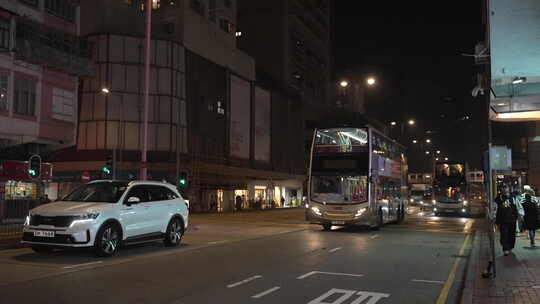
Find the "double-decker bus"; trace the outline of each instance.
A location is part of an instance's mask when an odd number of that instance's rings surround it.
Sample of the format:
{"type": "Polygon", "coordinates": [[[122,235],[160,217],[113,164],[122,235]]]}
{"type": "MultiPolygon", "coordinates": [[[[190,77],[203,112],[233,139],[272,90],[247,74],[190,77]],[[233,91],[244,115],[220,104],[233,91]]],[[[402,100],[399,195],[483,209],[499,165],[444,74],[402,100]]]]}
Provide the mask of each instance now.
{"type": "Polygon", "coordinates": [[[466,164],[459,162],[437,162],[435,165],[434,194],[434,200],[435,202],[433,210],[435,215],[446,214],[452,214],[465,216],[470,214],[470,210],[467,198],[466,164]]]}
{"type": "Polygon", "coordinates": [[[407,175],[407,162],[403,147],[370,126],[360,127],[337,127],[317,129],[314,132],[309,169],[308,198],[305,206],[306,220],[314,224],[321,224],[325,230],[329,230],[333,226],[347,226],[351,225],[366,226],[376,229],[389,222],[399,222],[404,218],[408,192],[406,179],[407,175]]]}

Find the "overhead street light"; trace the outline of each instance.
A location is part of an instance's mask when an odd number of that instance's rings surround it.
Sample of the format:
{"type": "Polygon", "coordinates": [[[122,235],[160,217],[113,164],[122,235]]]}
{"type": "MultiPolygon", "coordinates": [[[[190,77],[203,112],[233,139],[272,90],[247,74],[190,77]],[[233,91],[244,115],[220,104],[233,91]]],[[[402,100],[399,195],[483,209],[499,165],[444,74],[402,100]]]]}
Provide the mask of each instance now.
{"type": "Polygon", "coordinates": [[[442,152],[439,150],[437,150],[436,153],[439,154],[442,152]]]}
{"type": "Polygon", "coordinates": [[[349,85],[348,81],[347,81],[344,80],[340,82],[340,86],[344,88],[348,86],[349,85]]]}
{"type": "Polygon", "coordinates": [[[394,126],[398,123],[394,121],[393,121],[389,124],[391,124],[391,126],[394,126]]]}
{"type": "Polygon", "coordinates": [[[425,139],[426,143],[431,143],[431,139],[426,139],[426,141],[425,139]]]}
{"type": "Polygon", "coordinates": [[[445,161],[448,161],[449,160],[448,157],[445,157],[445,161]]]}
{"type": "Polygon", "coordinates": [[[371,86],[375,85],[376,81],[377,80],[373,77],[369,77],[366,81],[369,86],[371,86]]]}
{"type": "Polygon", "coordinates": [[[414,144],[418,143],[418,142],[416,139],[411,142],[414,144]]]}
{"type": "Polygon", "coordinates": [[[108,94],[110,93],[110,91],[107,87],[103,87],[101,90],[103,93],[108,94]]]}
{"type": "Polygon", "coordinates": [[[414,125],[415,123],[415,121],[411,119],[411,120],[408,121],[409,126],[410,125],[414,125]]]}

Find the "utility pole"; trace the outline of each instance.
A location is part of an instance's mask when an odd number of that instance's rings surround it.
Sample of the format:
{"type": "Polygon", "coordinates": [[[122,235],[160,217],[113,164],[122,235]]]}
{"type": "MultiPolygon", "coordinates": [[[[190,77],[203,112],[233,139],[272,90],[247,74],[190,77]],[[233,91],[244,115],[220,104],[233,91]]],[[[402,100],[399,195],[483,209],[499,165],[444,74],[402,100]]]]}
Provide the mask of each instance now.
{"type": "Polygon", "coordinates": [[[152,11],[152,0],[147,0],[146,5],[146,27],[145,50],[145,76],[144,99],[144,111],[143,134],[143,144],[141,156],[140,173],[140,180],[147,180],[147,174],[148,166],[147,161],[148,127],[148,118],[149,100],[150,78],[150,53],[151,33],[152,11]]]}

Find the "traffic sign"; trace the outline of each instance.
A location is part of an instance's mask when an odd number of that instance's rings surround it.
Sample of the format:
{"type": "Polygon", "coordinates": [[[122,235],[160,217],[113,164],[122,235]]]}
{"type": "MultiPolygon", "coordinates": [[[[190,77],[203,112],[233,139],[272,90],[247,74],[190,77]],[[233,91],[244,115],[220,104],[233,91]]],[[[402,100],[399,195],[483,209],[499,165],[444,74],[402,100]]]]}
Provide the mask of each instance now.
{"type": "Polygon", "coordinates": [[[90,173],[88,171],[84,171],[81,176],[81,181],[84,183],[86,183],[90,181],[90,173]]]}

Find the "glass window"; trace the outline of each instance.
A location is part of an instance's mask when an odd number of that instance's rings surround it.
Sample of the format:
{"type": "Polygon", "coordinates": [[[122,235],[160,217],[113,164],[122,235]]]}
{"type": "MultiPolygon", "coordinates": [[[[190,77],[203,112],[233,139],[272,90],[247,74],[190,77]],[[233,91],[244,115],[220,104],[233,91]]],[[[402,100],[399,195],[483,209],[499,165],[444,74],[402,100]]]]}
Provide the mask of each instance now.
{"type": "Polygon", "coordinates": [[[116,203],[121,197],[127,188],[127,183],[119,182],[101,182],[99,183],[92,183],[81,186],[77,188],[63,199],[63,201],[82,202],[97,202],[116,203]]]}
{"type": "Polygon", "coordinates": [[[141,202],[146,202],[150,201],[149,195],[147,189],[147,187],[143,186],[135,186],[130,190],[128,194],[125,198],[125,200],[126,202],[129,198],[134,197],[138,198],[140,201],[141,202]]]}
{"type": "Polygon", "coordinates": [[[18,114],[26,115],[35,116],[36,90],[36,86],[37,82],[33,79],[21,77],[16,77],[15,80],[14,103],[14,112],[18,114]]]}
{"type": "Polygon", "coordinates": [[[160,186],[147,186],[147,190],[149,195],[150,201],[164,201],[169,200],[167,193],[165,190],[169,190],[165,188],[160,186]]]}
{"type": "Polygon", "coordinates": [[[73,122],[74,120],[75,108],[74,110],[75,100],[75,93],[65,90],[57,88],[53,88],[52,105],[52,118],[64,121],[73,122]]]}
{"type": "Polygon", "coordinates": [[[8,99],[8,76],[9,75],[0,73],[0,111],[7,111],[9,110],[8,99]]]}
{"type": "Polygon", "coordinates": [[[367,151],[368,136],[366,129],[346,128],[337,128],[333,129],[325,129],[317,130],[315,142],[315,153],[346,153],[367,151]]]}
{"type": "Polygon", "coordinates": [[[336,203],[347,204],[347,203],[351,204],[365,202],[368,198],[368,187],[367,176],[312,176],[311,193],[311,199],[318,202],[325,202],[329,204],[336,203]]]}
{"type": "Polygon", "coordinates": [[[10,46],[10,20],[8,19],[0,18],[0,49],[9,50],[10,46]]]}

